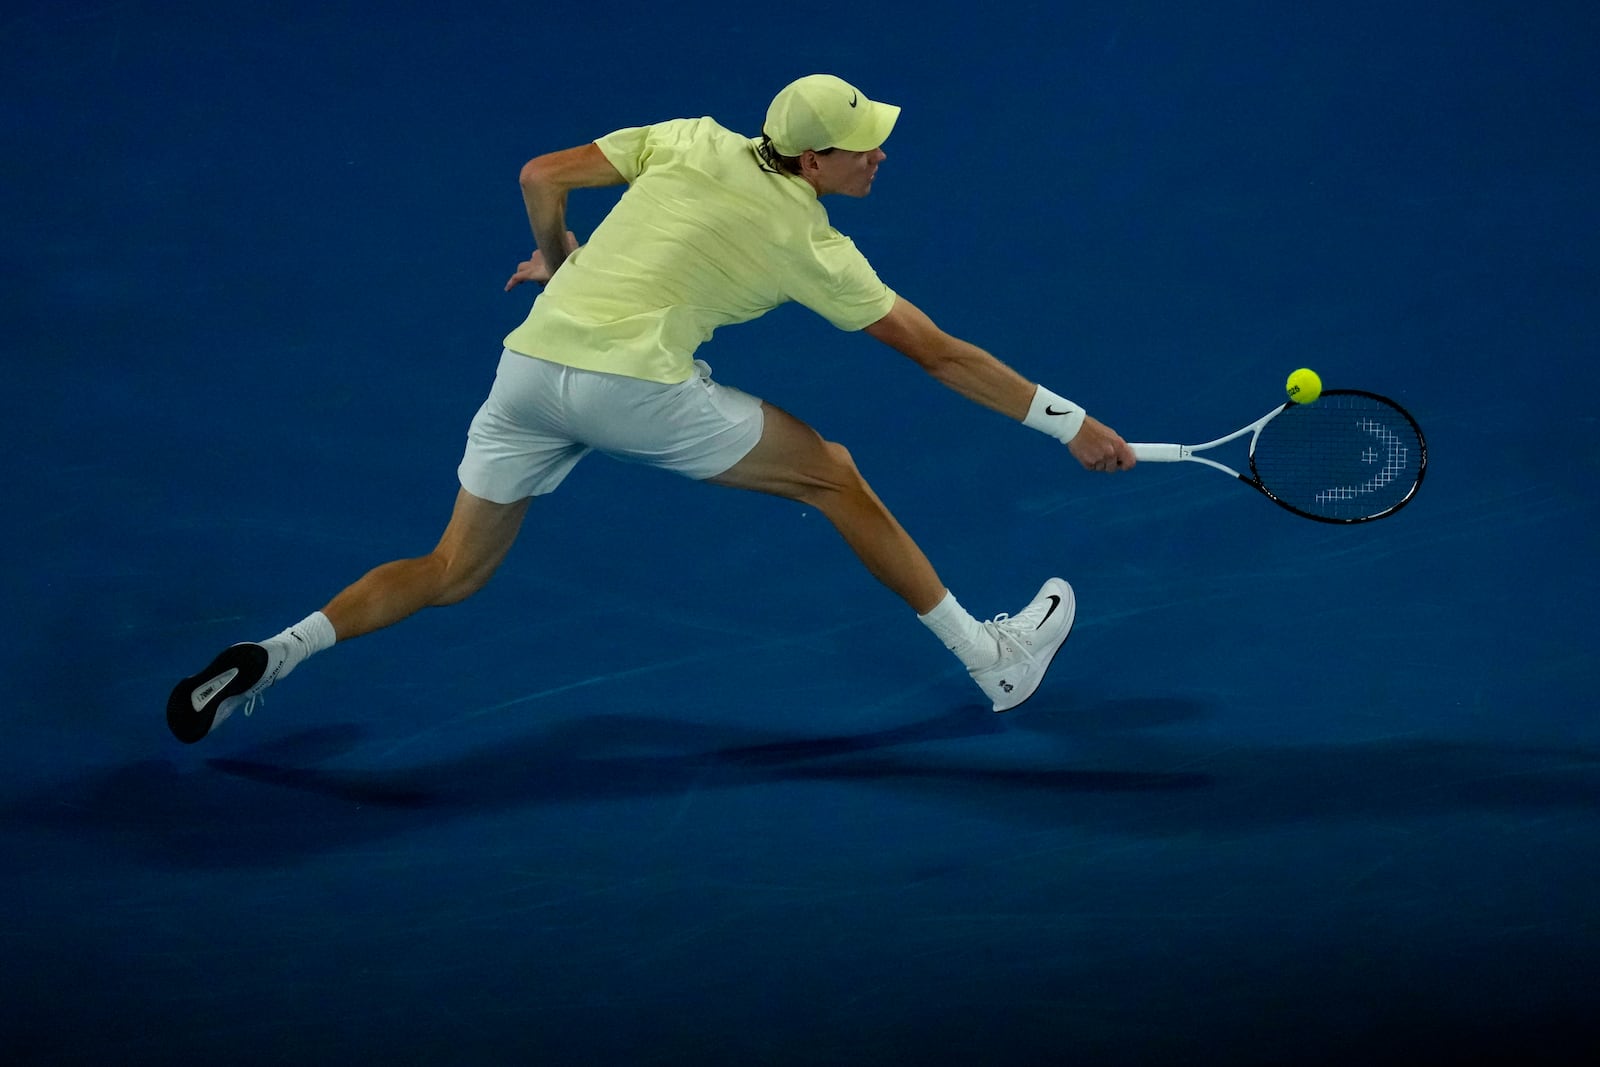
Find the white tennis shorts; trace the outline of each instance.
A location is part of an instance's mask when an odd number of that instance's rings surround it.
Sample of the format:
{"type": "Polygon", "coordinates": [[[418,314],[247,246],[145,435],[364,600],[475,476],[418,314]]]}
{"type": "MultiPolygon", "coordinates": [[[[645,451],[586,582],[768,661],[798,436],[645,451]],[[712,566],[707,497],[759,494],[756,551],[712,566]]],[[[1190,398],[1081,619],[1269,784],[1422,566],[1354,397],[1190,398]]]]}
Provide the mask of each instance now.
{"type": "Polygon", "coordinates": [[[696,359],[696,375],[678,384],[664,384],[569,367],[506,350],[502,355],[491,392],[471,422],[464,457],[457,471],[462,485],[472,495],[502,504],[554,491],[582,457],[595,450],[619,459],[655,466],[701,481],[722,474],[752,450],[761,437],[763,421],[760,399],[710,380],[710,366],[696,359]]]}

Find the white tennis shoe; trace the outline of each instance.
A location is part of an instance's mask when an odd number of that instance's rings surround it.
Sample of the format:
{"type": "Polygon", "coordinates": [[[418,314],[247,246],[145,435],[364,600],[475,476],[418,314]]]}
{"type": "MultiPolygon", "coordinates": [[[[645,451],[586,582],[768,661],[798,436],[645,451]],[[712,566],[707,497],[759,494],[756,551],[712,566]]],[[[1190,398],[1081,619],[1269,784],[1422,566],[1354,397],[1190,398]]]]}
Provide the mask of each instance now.
{"type": "Polygon", "coordinates": [[[232,645],[219,654],[203,671],[182,680],[171,693],[167,707],[167,720],[170,730],[179,741],[192,744],[205,737],[241,706],[248,716],[264,691],[282,675],[287,657],[279,642],[243,643],[232,645]]]}
{"type": "Polygon", "coordinates": [[[992,701],[994,712],[1004,712],[1019,706],[1035,693],[1058,650],[1070,634],[1076,615],[1075,596],[1070,585],[1062,579],[1050,578],[1031,603],[1015,616],[1002,614],[981,625],[997,639],[1001,657],[993,666],[968,672],[992,701]]]}

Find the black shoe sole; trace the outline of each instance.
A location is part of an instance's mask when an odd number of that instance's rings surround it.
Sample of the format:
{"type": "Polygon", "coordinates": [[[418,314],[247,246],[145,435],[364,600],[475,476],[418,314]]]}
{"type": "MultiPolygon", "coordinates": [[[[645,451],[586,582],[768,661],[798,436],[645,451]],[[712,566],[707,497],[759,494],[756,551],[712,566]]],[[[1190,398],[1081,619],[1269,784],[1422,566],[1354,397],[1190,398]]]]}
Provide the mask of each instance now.
{"type": "Polygon", "coordinates": [[[167,704],[167,723],[172,734],[182,743],[193,744],[207,736],[215,723],[217,709],[223,701],[247,691],[259,681],[265,672],[269,659],[266,649],[257,644],[245,643],[231,646],[218,655],[203,671],[184,679],[172,691],[167,704]],[[237,676],[210,697],[197,711],[191,697],[195,691],[219,675],[234,669],[238,670],[237,676]]]}

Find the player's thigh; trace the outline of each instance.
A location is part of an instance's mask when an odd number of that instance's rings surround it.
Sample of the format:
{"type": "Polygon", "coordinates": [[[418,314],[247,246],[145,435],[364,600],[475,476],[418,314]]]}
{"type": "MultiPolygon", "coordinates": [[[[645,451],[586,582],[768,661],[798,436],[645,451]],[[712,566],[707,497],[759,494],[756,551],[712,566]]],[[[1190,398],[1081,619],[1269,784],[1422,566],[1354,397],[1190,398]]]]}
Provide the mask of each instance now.
{"type": "Polygon", "coordinates": [[[707,480],[713,484],[762,492],[804,500],[819,491],[836,490],[852,483],[859,477],[847,452],[839,445],[827,441],[807,423],[768,403],[763,402],[763,425],[761,439],[745,456],[725,472],[707,480]]]}

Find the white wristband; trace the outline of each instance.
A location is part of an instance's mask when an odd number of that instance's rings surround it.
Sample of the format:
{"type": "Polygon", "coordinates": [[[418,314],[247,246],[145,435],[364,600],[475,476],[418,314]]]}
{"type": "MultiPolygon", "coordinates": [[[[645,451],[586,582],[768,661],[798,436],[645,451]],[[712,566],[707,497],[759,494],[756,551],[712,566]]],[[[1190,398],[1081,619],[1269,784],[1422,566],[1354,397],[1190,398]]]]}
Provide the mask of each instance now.
{"type": "Polygon", "coordinates": [[[1022,424],[1068,443],[1073,440],[1081,428],[1087,413],[1078,405],[1052,392],[1041,385],[1037,387],[1028,412],[1022,424]]]}

